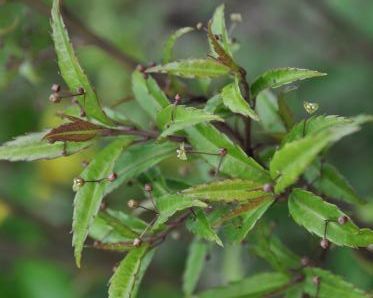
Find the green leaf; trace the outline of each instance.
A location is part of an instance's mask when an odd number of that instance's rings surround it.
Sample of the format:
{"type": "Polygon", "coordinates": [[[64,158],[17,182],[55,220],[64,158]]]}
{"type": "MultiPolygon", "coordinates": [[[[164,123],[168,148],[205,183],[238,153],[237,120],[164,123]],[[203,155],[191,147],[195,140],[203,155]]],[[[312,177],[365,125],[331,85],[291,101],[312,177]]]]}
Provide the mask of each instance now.
{"type": "Polygon", "coordinates": [[[234,83],[229,84],[222,89],[221,96],[222,96],[224,105],[230,109],[233,113],[237,113],[251,118],[256,121],[259,121],[259,118],[255,111],[251,108],[249,104],[243,97],[241,93],[238,80],[236,79],[234,83]]]}
{"type": "MultiPolygon", "coordinates": [[[[52,159],[64,156],[64,143],[60,142],[51,144],[44,140],[45,132],[40,132],[36,133],[30,133],[26,135],[20,136],[13,140],[5,143],[0,147],[0,160],[18,161],[22,160],[26,161],[30,161],[42,159],[52,159]]],[[[73,154],[90,146],[93,143],[89,141],[87,142],[66,142],[66,154],[69,155],[73,154]]]]}
{"type": "Polygon", "coordinates": [[[225,287],[220,287],[205,291],[196,296],[199,298],[218,298],[251,297],[265,297],[265,296],[283,288],[290,282],[289,276],[282,273],[260,273],[255,275],[236,282],[230,284],[225,287]]]}
{"type": "Polygon", "coordinates": [[[114,170],[118,175],[117,179],[111,183],[107,185],[105,192],[106,195],[111,192],[130,179],[134,178],[138,176],[150,168],[154,166],[167,158],[172,156],[176,156],[176,145],[170,142],[165,142],[161,144],[157,143],[137,144],[129,148],[121,154],[117,161],[115,165],[114,170]]]}
{"type": "Polygon", "coordinates": [[[186,297],[190,297],[194,291],[196,287],[204,266],[205,261],[208,251],[208,245],[204,242],[195,237],[189,248],[188,256],[187,257],[186,264],[183,276],[183,292],[186,297]]]}
{"type": "Polygon", "coordinates": [[[138,289],[145,272],[151,261],[154,254],[154,250],[149,250],[148,246],[141,246],[141,247],[132,249],[121,262],[119,266],[110,280],[109,293],[109,298],[131,298],[137,296],[138,289]]]}
{"type": "MultiPolygon", "coordinates": [[[[222,46],[225,51],[226,52],[231,56],[232,56],[232,52],[230,48],[230,42],[227,29],[226,27],[225,18],[225,12],[224,14],[225,7],[223,3],[222,5],[218,6],[215,11],[211,22],[211,29],[212,33],[219,36],[219,38],[222,42],[222,46]]],[[[215,54],[214,48],[210,45],[211,52],[215,54]]]]}
{"type": "Polygon", "coordinates": [[[69,88],[72,92],[76,92],[78,88],[84,88],[85,94],[84,96],[79,96],[78,101],[85,111],[87,116],[107,125],[113,125],[112,121],[107,117],[101,108],[98,98],[89,81],[86,75],[81,67],[73,49],[60,12],[60,0],[54,0],[53,2],[51,22],[52,30],[52,36],[54,43],[59,67],[61,74],[69,88]]]}
{"type": "Polygon", "coordinates": [[[210,59],[189,59],[187,60],[181,60],[163,65],[155,66],[147,69],[146,72],[149,73],[166,73],[172,75],[179,76],[185,78],[209,78],[222,76],[226,75],[230,72],[230,68],[214,60],[210,59]]]}
{"type": "Polygon", "coordinates": [[[207,204],[199,200],[187,197],[177,194],[167,194],[160,197],[156,198],[156,204],[159,214],[157,219],[152,229],[157,229],[160,225],[164,223],[172,216],[179,211],[189,208],[194,207],[199,207],[206,208],[207,204]]]}
{"type": "MultiPolygon", "coordinates": [[[[324,236],[325,220],[330,220],[337,221],[340,216],[346,215],[334,205],[324,201],[322,198],[317,196],[310,192],[299,189],[295,189],[291,194],[288,203],[289,207],[289,211],[294,220],[300,225],[304,226],[308,231],[322,237],[324,236]]],[[[365,247],[373,243],[373,231],[369,229],[360,229],[350,220],[344,224],[340,224],[337,222],[329,222],[327,230],[326,238],[337,245],[353,247],[365,247]]]]}
{"type": "Polygon", "coordinates": [[[286,189],[289,186],[296,182],[298,178],[306,169],[316,157],[326,146],[329,142],[329,134],[320,134],[318,135],[306,137],[300,140],[285,144],[284,147],[275,153],[270,163],[270,172],[273,179],[276,179],[275,192],[280,193],[286,189]]]}
{"type": "Polygon", "coordinates": [[[223,246],[223,243],[210,224],[210,223],[204,212],[201,208],[196,208],[195,207],[193,215],[196,217],[193,217],[187,221],[187,226],[190,231],[196,235],[200,237],[209,241],[215,241],[218,245],[223,246]]]}
{"type": "Polygon", "coordinates": [[[272,92],[268,90],[264,90],[264,91],[260,93],[257,97],[256,104],[256,110],[259,116],[260,120],[260,124],[267,133],[274,134],[281,134],[286,133],[286,128],[284,123],[279,113],[279,105],[276,96],[272,92]]]}
{"type": "MultiPolygon", "coordinates": [[[[224,158],[221,165],[220,171],[224,174],[228,175],[234,178],[248,179],[260,183],[270,182],[271,180],[267,171],[251,157],[248,157],[242,149],[231,141],[226,135],[220,132],[210,124],[200,124],[193,127],[187,128],[186,131],[188,139],[194,150],[210,153],[218,153],[219,149],[224,148],[227,150],[227,154],[224,158]]],[[[201,154],[201,158],[207,161],[212,167],[217,167],[220,156],[210,156],[212,155],[201,154]]]]}
{"type": "MultiPolygon", "coordinates": [[[[251,205],[250,202],[239,207],[238,210],[233,210],[232,215],[238,214],[242,213],[239,228],[232,223],[228,223],[228,224],[225,228],[225,232],[229,241],[235,243],[239,243],[243,241],[247,236],[249,232],[253,229],[256,224],[272,204],[274,200],[271,196],[263,198],[259,200],[254,200],[251,205]]],[[[231,217],[228,213],[227,218],[231,217]]]]}
{"type": "Polygon", "coordinates": [[[164,48],[163,55],[163,62],[164,64],[168,63],[172,60],[173,50],[174,47],[177,40],[178,39],[185,34],[190,32],[194,30],[194,28],[190,27],[185,27],[180,29],[179,29],[172,34],[167,40],[164,48]]]}
{"type": "Polygon", "coordinates": [[[152,120],[156,120],[157,113],[161,111],[165,107],[169,105],[169,100],[160,88],[155,80],[149,76],[146,80],[143,74],[138,71],[134,71],[132,75],[132,90],[134,95],[136,99],[140,105],[151,118],[152,120]]]}
{"type": "Polygon", "coordinates": [[[308,181],[318,190],[329,197],[342,200],[352,204],[361,204],[365,202],[364,200],[357,195],[355,191],[351,185],[341,173],[335,167],[328,163],[323,163],[317,166],[312,166],[305,174],[308,181]]]}
{"type": "Polygon", "coordinates": [[[114,243],[116,242],[132,240],[138,236],[146,227],[146,223],[140,219],[136,217],[126,214],[120,211],[110,210],[112,209],[107,209],[96,216],[92,225],[89,230],[89,236],[103,243],[114,243]]]}
{"type": "Polygon", "coordinates": [[[367,298],[371,296],[342,279],[341,277],[325,270],[320,268],[310,267],[304,269],[306,276],[304,291],[310,295],[315,295],[317,291],[317,288],[313,282],[313,278],[316,276],[320,277],[320,285],[319,292],[317,298],[338,298],[342,297],[347,298],[367,298]]]}
{"type": "Polygon", "coordinates": [[[218,116],[212,114],[196,108],[192,107],[181,106],[169,105],[157,114],[157,122],[159,127],[163,130],[160,137],[165,137],[175,132],[194,125],[205,122],[216,121],[225,121],[218,116]]]}
{"type": "Polygon", "coordinates": [[[306,69],[292,68],[279,68],[277,69],[270,70],[264,73],[254,80],[251,86],[252,97],[255,97],[262,91],[269,88],[277,88],[284,85],[289,84],[296,81],[315,77],[324,76],[327,74],[311,70],[306,69]]]}
{"type": "MultiPolygon", "coordinates": [[[[104,196],[105,188],[108,182],[105,180],[98,183],[86,183],[80,188],[75,197],[74,202],[73,227],[73,242],[75,259],[78,267],[80,266],[81,255],[84,243],[88,233],[89,228],[92,224],[93,221],[99,210],[101,202],[104,196]]],[[[129,146],[134,139],[131,137],[121,137],[107,146],[101,151],[95,157],[84,170],[81,174],[81,178],[87,181],[90,180],[95,180],[107,177],[113,170],[114,164],[125,146],[129,146]]]]}
{"type": "Polygon", "coordinates": [[[260,198],[267,197],[271,197],[271,194],[263,191],[263,185],[249,180],[233,179],[235,180],[226,180],[214,182],[206,184],[201,184],[188,189],[182,191],[182,194],[191,198],[207,200],[212,202],[217,201],[221,201],[230,202],[235,201],[244,202],[255,199],[260,198]]]}

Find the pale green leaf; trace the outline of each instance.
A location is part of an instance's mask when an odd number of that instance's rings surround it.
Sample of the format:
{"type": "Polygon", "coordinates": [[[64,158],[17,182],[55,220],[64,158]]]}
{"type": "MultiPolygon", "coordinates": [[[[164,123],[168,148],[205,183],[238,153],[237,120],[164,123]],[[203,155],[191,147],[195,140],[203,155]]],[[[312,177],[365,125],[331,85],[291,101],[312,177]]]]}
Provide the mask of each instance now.
{"type": "Polygon", "coordinates": [[[180,29],[179,29],[176,31],[168,38],[164,47],[163,56],[163,62],[164,64],[169,63],[172,59],[173,51],[175,44],[177,40],[178,39],[185,34],[190,32],[194,30],[194,28],[190,27],[185,27],[180,29]]]}
{"type": "Polygon", "coordinates": [[[223,284],[228,284],[234,282],[239,281],[243,279],[245,275],[245,266],[242,261],[243,260],[244,248],[241,244],[227,244],[224,249],[222,257],[221,264],[222,280],[223,284]]]}
{"type": "Polygon", "coordinates": [[[145,246],[140,246],[142,247],[132,249],[121,262],[114,274],[110,280],[109,293],[109,298],[135,298],[137,295],[138,289],[146,270],[150,263],[154,254],[154,249],[149,251],[149,247],[145,246]]]}
{"type": "Polygon", "coordinates": [[[117,179],[111,183],[107,185],[105,190],[105,194],[109,193],[120,186],[122,184],[130,179],[134,178],[138,176],[150,168],[154,166],[167,158],[172,156],[176,156],[176,145],[170,142],[165,142],[160,144],[156,143],[139,144],[132,146],[122,153],[118,159],[114,168],[114,170],[118,175],[117,179]]]}
{"type": "MultiPolygon", "coordinates": [[[[47,132],[39,132],[37,133],[30,133],[26,135],[20,136],[11,141],[9,141],[0,146],[0,160],[18,161],[22,160],[26,161],[30,161],[42,159],[52,159],[64,156],[64,142],[56,142],[52,144],[43,139],[46,133],[47,132]]],[[[66,154],[70,155],[86,148],[92,144],[92,141],[86,142],[66,142],[66,154]]]]}
{"type": "Polygon", "coordinates": [[[306,69],[292,68],[279,68],[277,69],[270,70],[264,73],[254,80],[251,86],[252,97],[255,97],[262,91],[269,88],[277,88],[284,85],[289,84],[296,81],[315,77],[324,76],[327,74],[311,70],[306,69]]]}
{"type": "MultiPolygon", "coordinates": [[[[227,154],[224,158],[221,165],[220,171],[225,174],[234,178],[239,178],[251,180],[260,183],[270,182],[271,180],[267,171],[251,157],[248,157],[242,149],[231,141],[226,135],[220,132],[210,124],[200,124],[186,129],[187,136],[190,143],[193,147],[193,150],[210,153],[218,153],[220,148],[224,148],[227,150],[227,154]]],[[[201,154],[201,158],[205,159],[212,167],[217,167],[219,162],[220,156],[214,156],[203,154],[201,154]]]]}
{"type": "MultiPolygon", "coordinates": [[[[225,8],[224,3],[216,8],[211,21],[211,30],[213,34],[218,35],[222,42],[222,46],[225,51],[226,52],[231,56],[232,56],[232,52],[230,48],[230,42],[227,29],[226,27],[225,18],[225,14],[224,12],[225,8]]],[[[210,49],[212,53],[214,53],[214,49],[210,45],[210,49]]]]}
{"type": "Polygon", "coordinates": [[[255,111],[251,108],[249,104],[243,97],[241,93],[238,80],[234,80],[236,81],[224,87],[221,93],[221,97],[222,97],[224,105],[229,108],[232,112],[240,114],[251,118],[256,121],[259,121],[259,118],[255,111]]]}
{"type": "MultiPolygon", "coordinates": [[[[81,254],[85,240],[88,234],[88,230],[99,210],[101,202],[104,196],[106,185],[111,182],[104,180],[99,183],[86,183],[80,188],[75,197],[74,202],[73,227],[72,226],[74,252],[76,260],[77,266],[80,267],[81,254]]],[[[122,137],[114,141],[97,154],[96,156],[83,171],[80,176],[85,180],[95,180],[107,177],[113,171],[114,163],[124,148],[132,143],[133,138],[129,137],[122,137]]]]}
{"type": "Polygon", "coordinates": [[[263,185],[249,180],[233,179],[235,180],[225,180],[204,184],[198,185],[188,189],[183,190],[182,194],[189,197],[197,199],[201,199],[213,202],[216,201],[223,201],[227,202],[238,201],[243,203],[247,201],[265,197],[271,197],[271,194],[263,191],[263,185]]]}
{"type": "Polygon", "coordinates": [[[215,241],[218,245],[223,246],[223,244],[221,240],[215,231],[212,227],[209,221],[204,212],[201,208],[193,208],[194,212],[192,217],[187,221],[187,226],[190,231],[196,235],[200,237],[209,241],[215,241]]]}
{"type": "Polygon", "coordinates": [[[112,121],[107,117],[101,108],[98,98],[87,77],[80,65],[72,46],[61,15],[60,12],[60,0],[54,0],[53,2],[51,22],[52,30],[52,34],[60,72],[70,90],[75,93],[78,88],[84,88],[85,94],[84,96],[79,96],[78,100],[81,106],[83,106],[87,116],[107,125],[113,125],[112,121]]]}
{"type": "Polygon", "coordinates": [[[146,70],[147,73],[166,73],[172,75],[179,76],[185,78],[209,78],[222,76],[226,75],[230,72],[230,68],[214,60],[210,59],[189,59],[187,60],[181,60],[162,65],[151,67],[146,70]]]}
{"type": "Polygon", "coordinates": [[[310,267],[303,269],[306,275],[306,279],[304,283],[304,292],[305,292],[312,296],[316,295],[317,290],[317,286],[314,284],[313,279],[316,276],[320,277],[320,285],[319,292],[317,297],[320,298],[367,298],[372,296],[357,288],[350,283],[345,281],[341,277],[323,269],[314,267],[310,267]]]}
{"type": "Polygon", "coordinates": [[[257,97],[256,102],[256,110],[259,116],[260,120],[260,124],[267,133],[276,134],[281,134],[286,133],[286,128],[280,115],[279,110],[279,105],[276,96],[272,92],[268,90],[264,90],[264,91],[260,93],[257,97]]]}
{"type": "Polygon", "coordinates": [[[176,213],[185,209],[193,207],[199,207],[206,208],[207,204],[197,199],[191,198],[177,194],[167,194],[160,197],[156,198],[156,204],[159,214],[155,223],[152,229],[157,229],[160,225],[164,223],[172,216],[176,213]]]}
{"type": "Polygon", "coordinates": [[[308,181],[318,190],[322,193],[332,198],[343,200],[349,203],[354,204],[361,204],[365,202],[362,198],[357,195],[355,191],[351,185],[343,175],[332,165],[328,163],[323,163],[311,166],[309,170],[305,174],[308,181]]]}
{"type": "Polygon", "coordinates": [[[188,256],[187,256],[185,269],[183,275],[183,292],[186,297],[190,297],[194,291],[196,287],[202,271],[204,266],[206,257],[208,252],[208,245],[204,242],[197,238],[195,238],[189,247],[188,256]]]}
{"type": "MultiPolygon", "coordinates": [[[[324,237],[325,220],[337,221],[339,217],[345,215],[338,207],[325,201],[312,193],[301,189],[295,189],[291,194],[288,203],[289,207],[289,211],[294,220],[300,225],[304,226],[308,231],[315,234],[320,237],[324,237]]],[[[329,222],[327,230],[326,238],[337,245],[353,247],[365,247],[373,243],[373,230],[365,228],[364,229],[360,229],[350,220],[344,224],[340,224],[337,222],[329,222]]]]}
{"type": "Polygon", "coordinates": [[[157,114],[157,122],[159,127],[163,130],[160,137],[165,137],[175,132],[194,125],[205,122],[216,121],[225,121],[218,116],[212,114],[196,108],[192,107],[169,105],[157,114]]]}
{"type": "Polygon", "coordinates": [[[225,287],[219,287],[206,291],[196,296],[199,298],[228,298],[249,297],[256,298],[265,297],[265,296],[283,288],[290,282],[290,277],[285,274],[272,272],[274,273],[260,273],[255,275],[233,283],[229,284],[225,287]]]}
{"type": "Polygon", "coordinates": [[[160,88],[155,80],[149,76],[146,80],[143,73],[136,71],[132,73],[132,90],[134,95],[136,99],[140,105],[146,112],[150,116],[152,120],[156,120],[156,114],[169,104],[169,101],[166,96],[160,88]]]}

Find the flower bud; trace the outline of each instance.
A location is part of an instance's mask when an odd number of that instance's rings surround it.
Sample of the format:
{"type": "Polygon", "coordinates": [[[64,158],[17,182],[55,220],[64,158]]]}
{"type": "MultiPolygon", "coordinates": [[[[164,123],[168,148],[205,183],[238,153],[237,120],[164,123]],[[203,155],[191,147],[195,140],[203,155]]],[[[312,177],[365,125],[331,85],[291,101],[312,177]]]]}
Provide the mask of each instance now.
{"type": "Polygon", "coordinates": [[[73,189],[74,191],[78,191],[85,183],[85,180],[84,179],[80,177],[77,177],[73,179],[73,189]]]}
{"type": "Polygon", "coordinates": [[[51,87],[51,91],[54,93],[58,93],[59,92],[61,88],[59,84],[53,84],[51,87]]]}
{"type": "Polygon", "coordinates": [[[113,172],[107,177],[108,181],[112,182],[116,180],[117,178],[117,174],[114,172],[113,172]]]}
{"type": "Polygon", "coordinates": [[[263,185],[263,191],[269,193],[273,192],[273,185],[269,183],[267,183],[263,185]]]}
{"type": "Polygon", "coordinates": [[[147,192],[151,192],[152,190],[152,185],[147,183],[147,184],[144,185],[144,190],[147,192]]]}
{"type": "Polygon", "coordinates": [[[315,276],[312,278],[312,282],[317,286],[319,285],[321,280],[319,276],[315,276]]]}
{"type": "Polygon", "coordinates": [[[324,238],[324,240],[323,238],[320,242],[320,246],[324,249],[326,250],[327,249],[330,247],[330,243],[329,240],[328,240],[324,238]]]}
{"type": "Polygon", "coordinates": [[[345,215],[343,215],[338,218],[338,223],[341,225],[343,225],[349,221],[349,218],[345,215]]]}
{"type": "Polygon", "coordinates": [[[52,93],[49,97],[49,101],[53,103],[59,103],[61,101],[61,97],[57,94],[59,93],[52,93]]]}
{"type": "Polygon", "coordinates": [[[135,200],[131,199],[127,202],[128,207],[132,209],[136,209],[139,205],[139,202],[135,200]]]}
{"type": "Polygon", "coordinates": [[[138,247],[142,244],[142,240],[139,238],[135,238],[133,241],[133,246],[138,247]]]}

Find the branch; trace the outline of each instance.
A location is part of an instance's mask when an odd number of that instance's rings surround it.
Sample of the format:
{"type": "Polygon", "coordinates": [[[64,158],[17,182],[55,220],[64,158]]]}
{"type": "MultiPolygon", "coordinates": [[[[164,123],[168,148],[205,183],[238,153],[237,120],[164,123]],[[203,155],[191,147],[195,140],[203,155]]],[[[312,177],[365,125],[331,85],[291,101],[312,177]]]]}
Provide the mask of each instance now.
{"type": "MultiPolygon", "coordinates": [[[[113,44],[109,41],[99,36],[93,32],[77,18],[65,7],[63,7],[62,10],[66,24],[70,31],[75,33],[79,35],[86,43],[95,45],[100,48],[107,53],[107,54],[120,63],[129,70],[134,69],[139,62],[135,59],[131,57],[124,53],[113,44]]],[[[50,16],[50,8],[40,0],[18,0],[31,7],[40,13],[48,17],[50,16]]]]}

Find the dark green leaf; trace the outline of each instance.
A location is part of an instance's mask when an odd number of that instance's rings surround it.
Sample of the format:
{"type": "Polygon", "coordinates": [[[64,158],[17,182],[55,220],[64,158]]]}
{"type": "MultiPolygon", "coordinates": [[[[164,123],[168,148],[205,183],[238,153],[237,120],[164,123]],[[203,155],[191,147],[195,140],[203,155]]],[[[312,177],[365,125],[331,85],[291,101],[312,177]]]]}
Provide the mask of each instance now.
{"type": "Polygon", "coordinates": [[[166,73],[172,75],[179,76],[185,78],[209,78],[222,76],[226,75],[230,72],[230,68],[214,60],[210,59],[189,59],[187,60],[181,60],[163,65],[155,66],[147,69],[146,72],[149,73],[166,73]]]}
{"type": "Polygon", "coordinates": [[[254,98],[262,91],[269,88],[277,88],[284,85],[289,84],[296,81],[314,77],[324,76],[327,74],[305,69],[291,68],[280,68],[276,69],[270,70],[264,73],[254,80],[251,86],[251,91],[254,98]]]}
{"type": "Polygon", "coordinates": [[[289,200],[289,211],[294,220],[300,225],[304,226],[308,231],[322,237],[324,236],[325,220],[332,220],[328,225],[326,238],[337,245],[353,247],[365,247],[373,243],[373,231],[369,229],[360,229],[350,220],[344,224],[340,224],[336,222],[340,216],[346,216],[343,212],[339,210],[337,206],[324,201],[322,198],[317,196],[310,192],[299,189],[295,189],[291,194],[289,200]]]}
{"type": "Polygon", "coordinates": [[[183,276],[183,292],[187,297],[191,296],[195,289],[204,266],[205,261],[208,251],[208,245],[204,242],[197,238],[195,238],[189,247],[189,250],[186,262],[186,264],[183,276]]]}
{"type": "Polygon", "coordinates": [[[85,95],[79,96],[78,100],[80,104],[84,109],[88,117],[92,118],[106,125],[112,125],[112,122],[107,117],[101,108],[98,98],[82,68],[81,67],[73,49],[62,18],[60,12],[60,0],[54,0],[53,2],[51,23],[52,29],[52,35],[58,60],[58,63],[61,74],[70,90],[75,93],[79,88],[83,88],[85,92],[85,95]]]}
{"type": "Polygon", "coordinates": [[[150,250],[146,245],[141,247],[132,249],[126,256],[122,261],[119,266],[110,280],[109,293],[109,298],[128,298],[137,296],[138,289],[145,272],[151,261],[154,254],[154,250],[150,250]]]}
{"type": "MultiPolygon", "coordinates": [[[[74,250],[77,266],[80,267],[81,254],[85,240],[88,234],[88,230],[99,210],[102,199],[103,199],[106,186],[109,183],[106,179],[98,183],[85,183],[78,191],[74,199],[73,232],[73,242],[74,250]]],[[[91,180],[95,180],[107,177],[113,170],[114,164],[125,146],[130,145],[133,140],[131,137],[121,137],[107,146],[101,151],[95,157],[84,170],[81,174],[82,178],[87,181],[91,180]]]]}
{"type": "Polygon", "coordinates": [[[32,133],[22,136],[18,137],[13,140],[3,144],[0,148],[0,160],[18,161],[21,160],[30,161],[42,159],[52,159],[60,157],[64,155],[64,147],[66,146],[65,150],[67,155],[70,155],[86,148],[92,144],[91,142],[67,142],[65,145],[62,142],[51,144],[44,140],[45,132],[41,132],[39,133],[32,133]]]}

